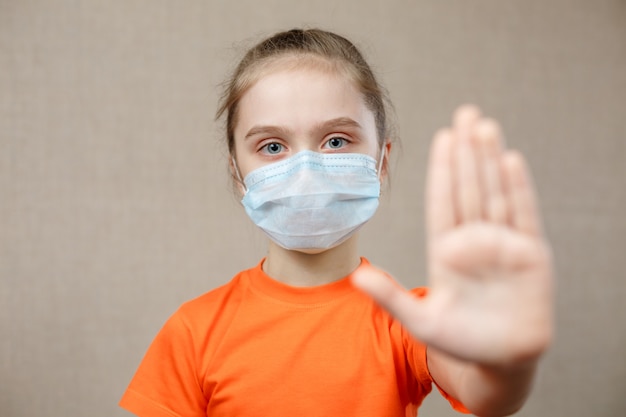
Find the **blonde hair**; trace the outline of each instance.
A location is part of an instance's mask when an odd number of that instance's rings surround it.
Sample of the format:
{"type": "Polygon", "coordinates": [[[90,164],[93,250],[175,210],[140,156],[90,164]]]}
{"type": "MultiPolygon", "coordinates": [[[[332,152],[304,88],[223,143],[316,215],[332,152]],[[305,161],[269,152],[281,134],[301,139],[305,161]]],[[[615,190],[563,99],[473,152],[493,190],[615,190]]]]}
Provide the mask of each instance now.
{"type": "Polygon", "coordinates": [[[243,95],[262,77],[269,65],[282,58],[298,58],[294,64],[326,64],[335,70],[342,71],[350,77],[363,95],[366,105],[374,113],[379,144],[389,139],[391,134],[388,121],[387,108],[389,104],[386,93],[379,83],[370,67],[354,44],[345,38],[334,33],[317,29],[293,29],[288,31],[280,32],[262,41],[250,49],[239,63],[231,77],[225,84],[216,115],[216,120],[226,113],[226,138],[230,156],[235,156],[234,130],[237,123],[238,104],[243,95]]]}

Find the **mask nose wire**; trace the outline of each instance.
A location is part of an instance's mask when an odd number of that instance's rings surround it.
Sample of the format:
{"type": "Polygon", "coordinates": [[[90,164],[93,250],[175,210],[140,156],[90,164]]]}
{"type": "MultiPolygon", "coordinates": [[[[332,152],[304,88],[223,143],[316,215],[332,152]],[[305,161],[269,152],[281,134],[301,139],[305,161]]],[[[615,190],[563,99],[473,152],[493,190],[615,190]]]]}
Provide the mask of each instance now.
{"type": "MultiPolygon", "coordinates": [[[[380,181],[382,172],[382,167],[386,153],[385,142],[381,143],[380,154],[380,158],[378,163],[377,172],[377,177],[380,181]]],[[[243,187],[245,192],[247,193],[247,188],[242,178],[235,158],[232,155],[230,158],[234,168],[237,180],[241,183],[243,187]]]]}

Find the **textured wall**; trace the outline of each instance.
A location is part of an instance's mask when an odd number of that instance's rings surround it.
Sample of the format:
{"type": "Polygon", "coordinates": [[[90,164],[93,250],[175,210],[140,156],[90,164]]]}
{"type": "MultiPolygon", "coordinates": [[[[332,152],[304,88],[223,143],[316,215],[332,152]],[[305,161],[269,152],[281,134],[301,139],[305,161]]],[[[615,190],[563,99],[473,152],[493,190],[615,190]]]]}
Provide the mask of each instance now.
{"type": "MultiPolygon", "coordinates": [[[[582,417],[626,416],[626,276],[626,185],[626,2],[622,0],[439,1],[327,0],[308,2],[247,0],[238,2],[147,0],[111,1],[58,1],[0,0],[0,417],[53,416],[123,416],[116,404],[156,331],[180,303],[228,280],[236,271],[255,264],[264,253],[265,241],[249,222],[230,191],[219,127],[212,120],[220,83],[244,48],[262,35],[300,25],[319,26],[345,34],[361,45],[387,86],[397,109],[398,129],[403,142],[381,210],[362,234],[362,252],[411,287],[425,283],[422,192],[427,147],[433,130],[447,122],[455,105],[473,100],[503,123],[509,144],[525,152],[535,173],[548,232],[555,248],[559,283],[557,341],[546,359],[533,397],[519,416],[582,417]]],[[[435,393],[426,402],[421,415],[452,416],[447,405],[435,393]]]]}

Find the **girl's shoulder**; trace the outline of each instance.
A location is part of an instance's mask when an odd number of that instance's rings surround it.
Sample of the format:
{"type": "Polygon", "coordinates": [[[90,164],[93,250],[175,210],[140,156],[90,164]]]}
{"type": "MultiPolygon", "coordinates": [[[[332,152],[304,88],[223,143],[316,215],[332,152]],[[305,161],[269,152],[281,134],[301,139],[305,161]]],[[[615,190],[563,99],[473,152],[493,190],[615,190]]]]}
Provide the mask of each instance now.
{"type": "Polygon", "coordinates": [[[206,325],[217,318],[229,316],[230,312],[237,310],[249,286],[249,276],[255,273],[259,266],[238,272],[229,282],[228,282],[182,304],[175,314],[183,321],[189,324],[199,324],[206,325]]]}

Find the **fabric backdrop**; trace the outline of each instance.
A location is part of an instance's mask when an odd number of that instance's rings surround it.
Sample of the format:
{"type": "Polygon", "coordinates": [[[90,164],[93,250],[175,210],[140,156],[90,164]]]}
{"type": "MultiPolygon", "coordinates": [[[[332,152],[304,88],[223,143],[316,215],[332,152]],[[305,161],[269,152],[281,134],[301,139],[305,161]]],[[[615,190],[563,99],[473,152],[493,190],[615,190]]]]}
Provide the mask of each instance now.
{"type": "MultiPolygon", "coordinates": [[[[299,26],[320,27],[340,32],[359,44],[388,89],[395,105],[400,146],[395,145],[391,186],[385,192],[380,211],[362,233],[362,253],[408,286],[425,285],[423,206],[423,186],[428,145],[433,131],[449,122],[451,113],[460,103],[475,102],[503,124],[509,145],[526,153],[538,184],[547,231],[554,247],[558,277],[557,340],[546,357],[533,394],[520,417],[613,417],[626,415],[626,220],[626,1],[618,0],[435,1],[365,0],[269,1],[73,0],[0,0],[0,417],[53,416],[124,416],[116,404],[155,333],[179,304],[229,280],[237,271],[256,264],[265,251],[265,239],[249,222],[231,190],[220,123],[213,120],[220,85],[247,46],[276,31],[299,26]]],[[[438,394],[432,394],[420,415],[445,417],[455,415],[438,394]]]]}

